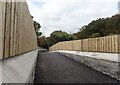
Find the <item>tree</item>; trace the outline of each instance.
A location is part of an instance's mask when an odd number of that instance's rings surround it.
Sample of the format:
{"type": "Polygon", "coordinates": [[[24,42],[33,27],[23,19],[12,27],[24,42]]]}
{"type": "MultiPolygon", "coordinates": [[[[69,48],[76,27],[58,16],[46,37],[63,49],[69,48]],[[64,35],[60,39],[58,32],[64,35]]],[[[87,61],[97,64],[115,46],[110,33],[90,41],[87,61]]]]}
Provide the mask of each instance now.
{"type": "Polygon", "coordinates": [[[64,41],[74,40],[78,38],[77,37],[71,34],[66,33],[68,32],[60,31],[53,31],[55,32],[51,33],[51,37],[55,38],[57,42],[64,41]]]}
{"type": "Polygon", "coordinates": [[[73,34],[76,36],[80,39],[83,39],[93,37],[100,37],[107,36],[113,34],[120,34],[120,14],[116,14],[118,15],[115,15],[110,18],[101,18],[93,21],[87,25],[82,27],[79,32],[73,34]]]}
{"type": "MultiPolygon", "coordinates": [[[[39,31],[41,27],[41,26],[38,22],[34,21],[33,22],[33,26],[34,26],[37,37],[38,39],[42,34],[43,33],[39,31]]],[[[31,18],[33,19],[34,18],[31,14],[31,18]]]]}
{"type": "Polygon", "coordinates": [[[68,37],[69,39],[69,34],[65,32],[59,31],[53,31],[55,32],[51,33],[51,37],[55,38],[57,42],[68,40],[69,40],[68,37]]]}
{"type": "Polygon", "coordinates": [[[40,32],[39,31],[41,27],[41,26],[38,22],[34,21],[33,22],[34,26],[37,37],[39,38],[40,35],[41,37],[42,33],[40,32]]]}
{"type": "Polygon", "coordinates": [[[102,35],[99,33],[94,33],[94,34],[89,37],[92,38],[100,37],[102,35]]]}
{"type": "Polygon", "coordinates": [[[49,35],[51,36],[47,38],[47,42],[49,47],[52,46],[52,45],[62,41],[67,41],[79,39],[74,35],[73,34],[69,34],[66,32],[59,30],[61,31],[55,31],[49,35]]]}
{"type": "Polygon", "coordinates": [[[52,37],[48,37],[46,38],[48,47],[49,47],[57,43],[57,41],[52,37]]]}
{"type": "Polygon", "coordinates": [[[39,47],[48,48],[47,41],[45,36],[41,36],[43,37],[39,37],[38,40],[38,45],[39,47]]]}
{"type": "Polygon", "coordinates": [[[77,40],[78,39],[77,36],[73,35],[74,34],[69,34],[69,40],[77,40]]]}

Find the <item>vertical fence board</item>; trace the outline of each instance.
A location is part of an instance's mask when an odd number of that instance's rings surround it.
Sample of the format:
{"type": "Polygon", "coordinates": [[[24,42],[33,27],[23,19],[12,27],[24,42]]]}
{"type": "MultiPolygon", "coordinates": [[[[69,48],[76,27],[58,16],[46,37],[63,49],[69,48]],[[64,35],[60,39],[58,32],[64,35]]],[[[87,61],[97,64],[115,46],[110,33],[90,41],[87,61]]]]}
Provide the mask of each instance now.
{"type": "Polygon", "coordinates": [[[118,52],[120,55],[120,35],[118,35],[118,52]]]}
{"type": "Polygon", "coordinates": [[[118,53],[118,37],[119,36],[115,35],[115,53],[118,53]]]}
{"type": "Polygon", "coordinates": [[[110,45],[109,47],[110,43],[109,42],[109,38],[110,37],[106,36],[106,46],[107,44],[106,48],[106,52],[109,53],[110,52],[109,49],[110,45]]]}
{"type": "Polygon", "coordinates": [[[4,56],[4,49],[5,41],[4,43],[5,38],[4,40],[5,35],[4,37],[5,27],[5,23],[6,13],[5,15],[6,11],[6,2],[2,2],[2,19],[1,17],[2,21],[2,32],[1,30],[2,34],[2,48],[3,46],[2,51],[2,60],[4,56]]]}
{"type": "Polygon", "coordinates": [[[78,40],[78,51],[81,51],[82,50],[81,46],[82,48],[81,44],[81,40],[78,40]]]}
{"type": "Polygon", "coordinates": [[[12,7],[11,12],[11,29],[10,38],[11,36],[10,43],[10,56],[13,56],[13,51],[12,53],[13,49],[13,36],[14,38],[13,32],[14,28],[13,30],[14,26],[14,3],[12,1],[11,5],[12,5],[11,9],[12,7]]]}
{"type": "Polygon", "coordinates": [[[3,57],[3,36],[2,38],[3,34],[3,23],[2,22],[3,18],[3,14],[1,13],[4,11],[4,9],[2,10],[3,7],[2,6],[2,2],[0,2],[0,11],[1,11],[0,14],[1,15],[0,18],[0,59],[4,58],[3,57]]]}
{"type": "Polygon", "coordinates": [[[113,37],[109,36],[109,51],[111,54],[112,50],[112,38],[113,37]]]}
{"type": "Polygon", "coordinates": [[[106,40],[104,36],[103,38],[103,52],[107,51],[106,50],[106,41],[105,43],[106,40]]]}
{"type": "Polygon", "coordinates": [[[5,41],[4,45],[5,43],[4,50],[5,50],[4,53],[4,57],[7,58],[9,57],[10,49],[9,40],[10,42],[10,28],[11,30],[10,26],[10,22],[11,16],[10,18],[11,13],[10,15],[11,11],[10,12],[11,8],[9,7],[11,7],[11,3],[9,1],[6,5],[6,17],[5,22],[6,20],[5,25],[5,32],[4,30],[5,34],[4,32],[5,35],[4,39],[5,37],[5,41]]]}

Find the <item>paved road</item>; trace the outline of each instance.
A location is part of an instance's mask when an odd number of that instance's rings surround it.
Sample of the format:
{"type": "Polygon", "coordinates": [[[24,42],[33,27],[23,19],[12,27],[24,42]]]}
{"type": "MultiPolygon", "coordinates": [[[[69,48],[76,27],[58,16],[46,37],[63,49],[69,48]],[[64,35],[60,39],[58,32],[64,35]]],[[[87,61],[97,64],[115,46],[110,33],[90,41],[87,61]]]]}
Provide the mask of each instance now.
{"type": "Polygon", "coordinates": [[[83,64],[76,62],[75,61],[68,58],[62,55],[61,55],[58,53],[44,52],[46,53],[40,53],[38,54],[38,58],[36,68],[35,79],[35,83],[114,83],[118,82],[117,80],[110,77],[101,73],[102,72],[99,72],[83,64]]]}

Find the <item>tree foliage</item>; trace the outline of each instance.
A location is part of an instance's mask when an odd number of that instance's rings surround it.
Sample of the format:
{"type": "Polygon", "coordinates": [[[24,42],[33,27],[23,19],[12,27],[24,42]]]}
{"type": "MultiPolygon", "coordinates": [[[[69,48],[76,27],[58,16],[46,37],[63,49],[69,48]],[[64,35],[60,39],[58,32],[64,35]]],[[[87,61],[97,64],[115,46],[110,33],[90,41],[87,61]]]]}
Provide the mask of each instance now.
{"type": "Polygon", "coordinates": [[[68,34],[67,32],[61,31],[55,31],[49,35],[51,36],[47,38],[47,40],[48,46],[52,46],[52,45],[62,41],[66,41],[75,40],[78,38],[76,36],[72,34],[68,34]]]}
{"type": "Polygon", "coordinates": [[[45,36],[42,36],[38,38],[38,46],[40,47],[47,48],[48,47],[47,43],[46,38],[45,36]]]}
{"type": "Polygon", "coordinates": [[[60,31],[53,31],[55,32],[51,33],[51,37],[52,37],[58,42],[63,41],[67,41],[77,39],[77,37],[71,34],[67,34],[69,33],[62,31],[64,32],[60,31]]]}
{"type": "MultiPolygon", "coordinates": [[[[37,37],[38,39],[42,34],[43,33],[39,31],[41,27],[41,26],[37,21],[33,21],[33,26],[34,26],[37,37]]],[[[34,18],[31,14],[31,18],[33,19],[34,18]]]]}
{"type": "Polygon", "coordinates": [[[84,26],[80,29],[81,30],[73,35],[75,35],[80,39],[88,38],[95,37],[100,37],[109,35],[113,34],[111,35],[116,34],[120,34],[120,15],[115,15],[110,18],[104,18],[106,19],[102,18],[101,18],[95,21],[93,21],[86,26],[84,26]]]}
{"type": "Polygon", "coordinates": [[[38,22],[34,21],[33,22],[33,23],[37,37],[41,36],[43,34],[40,32],[39,31],[41,27],[41,26],[38,22]]]}

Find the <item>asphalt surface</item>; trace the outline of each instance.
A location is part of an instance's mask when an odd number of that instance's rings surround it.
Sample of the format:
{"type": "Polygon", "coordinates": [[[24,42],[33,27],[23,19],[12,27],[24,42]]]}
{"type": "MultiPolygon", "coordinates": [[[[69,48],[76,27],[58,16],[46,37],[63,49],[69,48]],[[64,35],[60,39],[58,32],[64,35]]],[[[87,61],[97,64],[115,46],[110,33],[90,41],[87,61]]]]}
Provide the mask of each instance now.
{"type": "Polygon", "coordinates": [[[37,83],[117,83],[119,82],[115,79],[114,79],[109,76],[95,70],[81,63],[79,63],[62,55],[58,53],[50,52],[40,53],[39,51],[38,58],[36,66],[35,78],[34,82],[37,83]]]}

